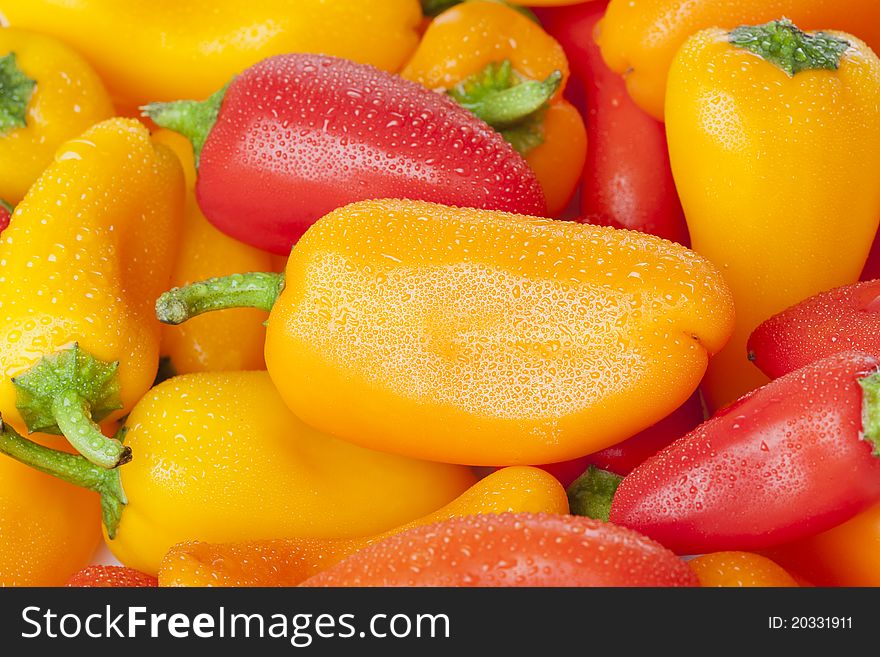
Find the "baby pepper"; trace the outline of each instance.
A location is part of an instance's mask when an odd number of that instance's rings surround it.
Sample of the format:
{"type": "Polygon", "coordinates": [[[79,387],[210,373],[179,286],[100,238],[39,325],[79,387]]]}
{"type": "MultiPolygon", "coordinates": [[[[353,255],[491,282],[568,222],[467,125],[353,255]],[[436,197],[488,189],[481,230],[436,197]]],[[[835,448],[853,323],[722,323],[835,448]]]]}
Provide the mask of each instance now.
{"type": "Polygon", "coordinates": [[[691,35],[708,28],[731,28],[764,22],[786,16],[806,30],[831,29],[846,31],[863,39],[876,51],[880,50],[880,5],[874,0],[849,0],[842,2],[827,0],[689,0],[611,0],[606,16],[601,25],[598,39],[605,60],[612,70],[625,76],[629,93],[639,106],[660,120],[664,119],[664,100],[669,71],[677,51],[691,35]]]}
{"type": "Polygon", "coordinates": [[[388,71],[397,71],[416,47],[421,16],[418,0],[385,0],[367,3],[348,0],[261,0],[242,3],[235,0],[158,0],[145,4],[132,5],[113,0],[4,0],[0,12],[12,26],[32,29],[58,38],[81,51],[97,69],[121,107],[130,110],[149,101],[167,101],[183,97],[206,97],[241,70],[271,55],[294,52],[324,53],[374,65],[388,71]]]}
{"type": "Polygon", "coordinates": [[[564,489],[551,475],[539,469],[525,466],[514,466],[494,472],[472,486],[454,500],[437,511],[383,533],[368,537],[348,539],[281,539],[234,544],[186,543],[175,546],[165,555],[159,575],[160,586],[294,586],[367,546],[409,529],[467,515],[519,512],[565,514],[569,511],[564,489]]]}
{"type": "Polygon", "coordinates": [[[547,210],[541,187],[528,165],[498,133],[452,100],[402,78],[347,60],[307,54],[291,54],[267,59],[247,69],[207,100],[151,104],[144,111],[156,123],[183,133],[192,140],[198,167],[197,200],[206,217],[224,233],[259,248],[285,255],[309,225],[328,212],[356,200],[387,197],[420,199],[463,206],[542,214],[547,210]]]}
{"type": "MultiPolygon", "coordinates": [[[[239,309],[226,318],[211,316],[201,317],[177,329],[163,326],[161,351],[172,371],[179,374],[201,371],[229,371],[266,369],[263,354],[266,312],[254,309],[239,309]]],[[[171,278],[171,285],[185,285],[208,277],[228,274],[238,271],[260,271],[273,269],[271,254],[233,239],[216,229],[205,219],[195,199],[194,188],[196,175],[191,145],[183,136],[168,130],[158,130],[153,139],[170,147],[179,158],[183,166],[187,184],[186,204],[180,246],[171,278]]]]}
{"type": "Polygon", "coordinates": [[[60,147],[53,161],[17,207],[0,241],[0,409],[6,422],[21,430],[62,433],[86,458],[109,468],[129,458],[130,451],[116,440],[105,437],[95,422],[120,418],[148,390],[156,374],[161,324],[153,321],[151,300],[169,281],[183,204],[183,178],[178,161],[167,148],[152,144],[146,127],[134,120],[112,119],[98,124],[60,147]]]}
{"type": "Polygon", "coordinates": [[[712,360],[703,389],[711,408],[717,408],[768,380],[747,360],[746,341],[755,327],[775,313],[814,294],[858,280],[880,220],[880,187],[877,183],[880,155],[880,61],[862,41],[842,33],[804,33],[786,19],[755,27],[741,27],[730,32],[714,29],[695,34],[679,51],[669,75],[666,122],[672,169],[690,232],[693,248],[720,268],[733,293],[737,311],[736,330],[726,348],[712,360]]]}
{"type": "Polygon", "coordinates": [[[570,71],[563,48],[535,22],[502,3],[482,2],[465,2],[445,11],[432,21],[413,56],[402,72],[402,76],[435,90],[446,92],[503,134],[531,166],[543,188],[549,214],[553,217],[566,207],[575,189],[583,166],[587,145],[585,128],[577,110],[561,98],[570,71]]]}
{"type": "Polygon", "coordinates": [[[354,537],[383,531],[439,509],[476,481],[469,468],[424,462],[367,450],[322,434],[301,423],[285,406],[265,372],[202,372],[174,377],[153,388],[133,409],[126,422],[126,442],[138,455],[128,464],[108,471],[80,457],[41,448],[6,428],[0,436],[0,450],[30,465],[102,494],[105,527],[111,551],[124,565],[156,575],[163,556],[174,545],[185,541],[236,542],[272,537],[354,537]]]}
{"type": "Polygon", "coordinates": [[[75,137],[94,124],[113,115],[114,110],[107,92],[97,74],[80,55],[56,39],[29,31],[6,27],[0,29],[0,197],[13,205],[21,200],[30,186],[51,162],[55,151],[63,142],[75,137]]]}
{"type": "Polygon", "coordinates": [[[798,587],[796,580],[780,566],[770,559],[756,553],[730,551],[705,554],[689,561],[688,564],[697,575],[702,587],[798,587]]]}
{"type": "MultiPolygon", "coordinates": [[[[100,504],[96,495],[34,470],[7,457],[0,457],[0,568],[0,586],[62,586],[72,574],[88,564],[101,541],[100,520],[100,504]]],[[[40,441],[59,448],[64,439],[50,436],[40,436],[40,441]]]]}
{"type": "Polygon", "coordinates": [[[267,330],[266,363],[280,394],[298,417],[327,433],[373,448],[431,460],[476,465],[504,465],[554,462],[600,450],[646,428],[681,405],[700,383],[709,355],[721,348],[732,327],[732,306],[726,286],[712,265],[684,247],[645,234],[574,223],[403,200],[364,201],[336,210],[318,221],[293,248],[285,273],[236,275],[174,290],[157,300],[157,317],[174,324],[207,310],[246,305],[272,309],[267,330]]]}

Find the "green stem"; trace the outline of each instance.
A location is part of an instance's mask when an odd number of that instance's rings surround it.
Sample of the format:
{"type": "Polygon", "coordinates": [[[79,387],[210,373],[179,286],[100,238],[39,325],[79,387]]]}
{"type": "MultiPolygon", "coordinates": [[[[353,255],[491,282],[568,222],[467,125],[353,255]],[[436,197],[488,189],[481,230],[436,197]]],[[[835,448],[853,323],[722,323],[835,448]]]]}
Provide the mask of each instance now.
{"type": "Polygon", "coordinates": [[[14,207],[9,203],[2,199],[0,199],[0,208],[4,209],[5,210],[11,215],[14,211],[14,207]]]}
{"type": "Polygon", "coordinates": [[[814,70],[838,70],[843,53],[850,47],[849,42],[836,36],[822,32],[808,34],[796,27],[789,19],[785,18],[758,26],[741,26],[731,31],[728,36],[729,42],[735,46],[756,54],[779,68],[791,76],[803,71],[814,70]]]}
{"type": "Polygon", "coordinates": [[[83,457],[44,447],[19,435],[0,418],[0,452],[28,466],[72,484],[97,492],[101,497],[103,520],[110,539],[115,537],[123,509],[127,502],[121,483],[119,470],[110,470],[97,466],[83,457]]]}
{"type": "Polygon", "coordinates": [[[156,303],[156,317],[163,323],[177,325],[206,312],[234,308],[247,307],[270,311],[284,287],[284,274],[253,272],[214,278],[173,289],[161,295],[156,303]]]}
{"type": "Polygon", "coordinates": [[[872,452],[874,456],[880,457],[880,371],[858,380],[863,392],[862,414],[864,439],[871,443],[873,448],[872,452]]]}
{"type": "Polygon", "coordinates": [[[182,100],[160,103],[152,103],[141,107],[144,116],[148,117],[159,126],[173,130],[188,138],[192,142],[196,166],[198,166],[202,149],[211,131],[217,120],[221,106],[231,81],[204,101],[182,100]]]}
{"type": "Polygon", "coordinates": [[[98,425],[91,418],[90,405],[74,390],[66,390],[55,396],[52,401],[52,414],[60,431],[75,449],[92,463],[105,468],[115,468],[131,460],[131,449],[123,445],[118,440],[105,436],[98,425]]]}
{"type": "Polygon", "coordinates": [[[27,108],[36,85],[35,81],[31,79],[18,67],[15,53],[11,52],[0,57],[0,136],[5,135],[13,130],[26,127],[27,108]]]}
{"type": "Polygon", "coordinates": [[[458,102],[496,130],[503,130],[521,123],[543,108],[558,90],[562,80],[561,71],[555,71],[543,81],[526,81],[502,90],[494,91],[472,101],[465,94],[457,97],[458,102]]]}
{"type": "MultiPolygon", "coordinates": [[[[434,17],[442,13],[448,9],[461,3],[467,1],[474,1],[472,0],[421,0],[422,9],[425,16],[434,17]]],[[[536,23],[540,24],[534,12],[526,7],[517,5],[511,5],[503,0],[477,0],[480,1],[486,1],[507,6],[511,9],[520,13],[536,23]]]]}
{"type": "Polygon", "coordinates": [[[574,515],[579,515],[601,520],[607,522],[609,518],[614,495],[623,478],[618,475],[599,469],[591,465],[581,476],[570,485],[567,491],[569,500],[570,512],[574,515]]]}

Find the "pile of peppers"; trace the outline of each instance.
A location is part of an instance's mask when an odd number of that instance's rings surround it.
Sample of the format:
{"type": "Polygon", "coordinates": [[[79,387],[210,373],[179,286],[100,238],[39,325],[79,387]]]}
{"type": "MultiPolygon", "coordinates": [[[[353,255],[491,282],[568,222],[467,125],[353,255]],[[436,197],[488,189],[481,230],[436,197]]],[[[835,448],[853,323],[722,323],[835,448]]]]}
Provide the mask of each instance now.
{"type": "Polygon", "coordinates": [[[880,58],[880,9],[875,2],[667,0],[397,0],[373,3],[330,0],[162,3],[147,13],[110,0],[4,0],[0,17],[0,585],[93,587],[308,586],[880,586],[880,58]]]}

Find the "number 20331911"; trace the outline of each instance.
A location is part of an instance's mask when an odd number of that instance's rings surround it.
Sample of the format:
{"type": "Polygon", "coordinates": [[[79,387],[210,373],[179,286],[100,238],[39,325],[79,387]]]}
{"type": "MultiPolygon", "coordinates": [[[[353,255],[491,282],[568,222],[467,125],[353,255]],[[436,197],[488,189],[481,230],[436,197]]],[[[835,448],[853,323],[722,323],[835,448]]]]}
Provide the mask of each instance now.
{"type": "Polygon", "coordinates": [[[852,629],[852,617],[836,616],[793,616],[786,618],[778,616],[770,616],[768,619],[768,625],[769,629],[790,629],[794,630],[801,629],[852,629]]]}

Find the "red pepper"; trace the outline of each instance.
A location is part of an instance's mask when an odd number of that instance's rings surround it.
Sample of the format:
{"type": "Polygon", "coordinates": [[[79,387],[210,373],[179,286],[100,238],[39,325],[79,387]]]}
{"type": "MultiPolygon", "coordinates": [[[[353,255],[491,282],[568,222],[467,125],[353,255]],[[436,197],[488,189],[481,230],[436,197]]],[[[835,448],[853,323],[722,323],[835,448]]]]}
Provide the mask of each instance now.
{"type": "Polygon", "coordinates": [[[90,587],[105,588],[128,587],[158,587],[158,578],[131,568],[116,566],[89,566],[75,573],[67,582],[66,587],[90,587]]]}
{"type": "Polygon", "coordinates": [[[695,392],[685,403],[672,413],[652,426],[613,446],[583,457],[567,461],[539,466],[557,478],[566,488],[591,465],[611,472],[617,475],[624,476],[650,457],[703,422],[704,418],[703,408],[699,393],[695,392]]]}
{"type": "Polygon", "coordinates": [[[748,342],[749,359],[769,377],[776,378],[830,355],[849,350],[859,351],[880,358],[880,279],[841,287],[809,298],[785,310],[762,323],[751,335],[748,342]]]}
{"type": "Polygon", "coordinates": [[[867,281],[880,279],[880,234],[879,232],[874,241],[864,268],[860,277],[862,281],[867,281]]]}
{"type": "Polygon", "coordinates": [[[486,587],[567,586],[695,586],[699,583],[692,570],[665,548],[627,529],[576,516],[522,513],[507,513],[498,515],[479,515],[456,518],[406,531],[369,546],[327,570],[306,580],[301,586],[471,586],[486,587]]]}
{"type": "Polygon", "coordinates": [[[880,359],[855,352],[845,352],[811,364],[753,391],[631,472],[619,485],[611,503],[609,521],[637,530],[680,554],[692,554],[730,550],[758,550],[803,538],[841,524],[880,499],[880,359]]]}
{"type": "Polygon", "coordinates": [[[606,66],[593,37],[597,23],[605,13],[607,2],[593,2],[568,6],[535,9],[545,29],[560,42],[567,54],[573,77],[582,83],[586,96],[586,125],[589,145],[581,190],[582,222],[642,231],[687,245],[689,240],[686,224],[671,173],[664,125],[637,107],[628,94],[624,79],[606,66]]]}
{"type": "Polygon", "coordinates": [[[1,199],[0,200],[0,232],[2,232],[9,224],[13,210],[13,207],[9,204],[1,199]]]}
{"type": "Polygon", "coordinates": [[[314,221],[336,208],[358,200],[381,198],[404,198],[532,215],[547,213],[542,188],[528,165],[503,137],[450,98],[378,69],[346,60],[310,54],[292,54],[269,58],[245,70],[228,85],[205,102],[184,101],[149,105],[144,110],[157,124],[181,132],[192,140],[198,161],[197,199],[204,214],[217,228],[238,240],[284,255],[314,221]]]}

